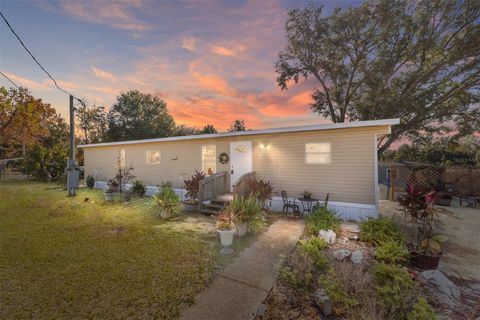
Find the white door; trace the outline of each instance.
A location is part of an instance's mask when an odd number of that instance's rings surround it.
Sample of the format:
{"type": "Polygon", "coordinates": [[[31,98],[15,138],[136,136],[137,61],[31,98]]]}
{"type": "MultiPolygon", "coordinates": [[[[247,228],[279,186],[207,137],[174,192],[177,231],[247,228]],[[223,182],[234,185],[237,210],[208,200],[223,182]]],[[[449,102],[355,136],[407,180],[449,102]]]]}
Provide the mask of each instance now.
{"type": "Polygon", "coordinates": [[[232,187],[238,180],[242,175],[247,173],[252,172],[252,145],[251,141],[244,141],[240,142],[230,142],[230,175],[231,191],[233,191],[232,187]]]}

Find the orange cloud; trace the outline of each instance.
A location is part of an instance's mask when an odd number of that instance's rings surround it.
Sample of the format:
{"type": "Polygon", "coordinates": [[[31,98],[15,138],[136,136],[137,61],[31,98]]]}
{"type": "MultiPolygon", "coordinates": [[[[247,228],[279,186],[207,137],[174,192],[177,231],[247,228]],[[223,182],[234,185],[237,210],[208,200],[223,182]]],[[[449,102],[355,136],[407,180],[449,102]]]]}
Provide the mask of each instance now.
{"type": "MultiPolygon", "coordinates": [[[[40,82],[35,81],[27,78],[22,77],[16,74],[3,71],[3,73],[7,76],[14,82],[18,85],[21,86],[31,89],[36,90],[51,90],[50,84],[48,79],[45,79],[40,82]]],[[[8,83],[8,86],[10,86],[10,83],[8,83]]]]}
{"type": "Polygon", "coordinates": [[[117,78],[111,73],[107,71],[92,66],[91,69],[98,78],[103,79],[109,81],[116,82],[117,80],[117,78]]]}

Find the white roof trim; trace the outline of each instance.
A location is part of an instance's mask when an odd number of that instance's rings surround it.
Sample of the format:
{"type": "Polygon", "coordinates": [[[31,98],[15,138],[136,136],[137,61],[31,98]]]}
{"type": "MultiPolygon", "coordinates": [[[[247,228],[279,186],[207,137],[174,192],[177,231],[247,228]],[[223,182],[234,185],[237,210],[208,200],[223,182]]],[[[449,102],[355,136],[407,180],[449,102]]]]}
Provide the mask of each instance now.
{"type": "Polygon", "coordinates": [[[79,148],[99,147],[106,146],[123,145],[160,142],[177,141],[188,140],[205,139],[229,137],[240,136],[245,136],[262,134],[283,133],[291,132],[312,131],[337,129],[366,127],[375,126],[388,126],[400,124],[400,119],[383,119],[379,120],[362,121],[341,123],[323,124],[303,126],[264,129],[234,132],[228,132],[212,134],[193,135],[185,136],[180,136],[161,138],[157,138],[138,140],[112,142],[78,145],[79,148]]]}

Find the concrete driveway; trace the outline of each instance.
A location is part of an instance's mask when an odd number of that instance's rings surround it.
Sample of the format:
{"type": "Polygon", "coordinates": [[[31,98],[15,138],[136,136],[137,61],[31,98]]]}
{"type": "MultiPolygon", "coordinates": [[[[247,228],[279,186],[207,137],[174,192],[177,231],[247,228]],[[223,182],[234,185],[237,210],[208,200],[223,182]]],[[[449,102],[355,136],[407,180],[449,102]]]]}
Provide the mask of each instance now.
{"type": "MultiPolygon", "coordinates": [[[[452,207],[445,207],[437,206],[439,213],[434,222],[434,232],[446,235],[448,239],[444,246],[444,253],[441,259],[439,270],[448,275],[467,280],[471,280],[480,281],[480,208],[476,208],[460,207],[458,203],[452,203],[452,207]]],[[[380,200],[380,213],[385,216],[395,216],[395,220],[405,228],[405,222],[402,214],[398,212],[399,207],[396,202],[385,200],[380,200]]]]}

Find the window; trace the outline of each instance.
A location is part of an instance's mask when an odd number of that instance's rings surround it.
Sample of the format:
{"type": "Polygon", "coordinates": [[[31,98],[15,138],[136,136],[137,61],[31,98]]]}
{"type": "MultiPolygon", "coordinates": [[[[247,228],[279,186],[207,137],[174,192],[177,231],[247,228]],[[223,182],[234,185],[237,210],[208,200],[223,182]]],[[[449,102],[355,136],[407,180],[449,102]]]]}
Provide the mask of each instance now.
{"type": "Polygon", "coordinates": [[[146,153],[146,163],[149,164],[160,164],[161,156],[161,155],[160,151],[156,150],[147,150],[146,153]]]}
{"type": "Polygon", "coordinates": [[[324,143],[309,143],[305,144],[305,152],[306,154],[305,159],[305,163],[310,164],[326,164],[331,163],[331,142],[326,142],[324,143]]]}
{"type": "Polygon", "coordinates": [[[216,147],[215,145],[211,145],[209,146],[202,146],[202,170],[206,173],[216,173],[216,147]]]}
{"type": "Polygon", "coordinates": [[[119,150],[118,159],[118,163],[120,167],[121,168],[125,168],[125,149],[121,149],[119,150]]]}

